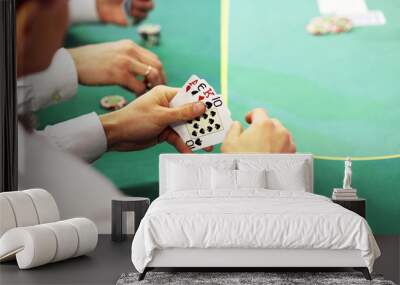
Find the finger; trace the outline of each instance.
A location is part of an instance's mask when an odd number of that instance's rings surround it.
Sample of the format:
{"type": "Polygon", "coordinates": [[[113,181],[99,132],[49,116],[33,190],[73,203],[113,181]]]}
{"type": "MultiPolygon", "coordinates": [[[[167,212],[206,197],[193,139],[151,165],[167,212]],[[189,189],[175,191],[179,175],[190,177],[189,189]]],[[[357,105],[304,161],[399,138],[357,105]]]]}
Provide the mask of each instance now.
{"type": "Polygon", "coordinates": [[[130,74],[128,73],[123,84],[122,85],[127,88],[131,90],[138,95],[139,95],[143,94],[146,90],[146,85],[142,82],[130,74]]]}
{"type": "Polygon", "coordinates": [[[141,62],[145,64],[149,65],[158,70],[158,71],[160,78],[161,83],[159,84],[165,84],[166,82],[165,72],[164,71],[163,66],[159,58],[150,52],[140,47],[142,49],[141,52],[138,53],[138,56],[141,62]]]}
{"type": "Polygon", "coordinates": [[[279,120],[278,120],[274,118],[272,118],[271,121],[275,126],[277,129],[286,129],[279,120]]]}
{"type": "Polygon", "coordinates": [[[264,121],[268,119],[268,116],[266,110],[261,108],[257,108],[251,111],[246,115],[246,119],[247,123],[251,124],[260,122],[264,121]]]}
{"type": "Polygon", "coordinates": [[[289,151],[287,152],[292,153],[296,153],[296,145],[293,143],[292,143],[289,148],[289,151]]]}
{"type": "Polygon", "coordinates": [[[149,65],[144,64],[141,62],[137,60],[130,58],[131,66],[131,72],[138,75],[144,76],[153,87],[162,83],[162,80],[160,74],[158,70],[149,65]],[[149,66],[151,68],[149,73],[149,66]]]}
{"type": "Polygon", "coordinates": [[[209,152],[213,151],[214,147],[213,146],[209,146],[205,148],[203,148],[204,151],[209,152]]]}
{"type": "Polygon", "coordinates": [[[159,142],[165,141],[170,144],[174,146],[176,149],[178,151],[182,153],[190,153],[192,152],[190,149],[182,140],[178,135],[178,134],[171,129],[170,128],[166,128],[160,135],[159,138],[159,142]]]}
{"type": "Polygon", "coordinates": [[[197,102],[195,103],[190,103],[180,106],[172,108],[166,108],[167,111],[166,111],[164,120],[167,125],[174,123],[191,120],[203,114],[206,110],[206,106],[201,102],[197,102]]]}
{"type": "Polygon", "coordinates": [[[165,73],[164,70],[162,70],[161,75],[162,75],[162,79],[164,83],[162,84],[166,84],[167,82],[167,78],[165,73]]]}
{"type": "Polygon", "coordinates": [[[149,65],[163,73],[161,77],[165,78],[163,67],[163,66],[160,60],[157,55],[147,49],[135,44],[135,43],[131,42],[131,44],[135,47],[133,48],[129,48],[127,51],[129,56],[133,58],[133,59],[137,58],[144,64],[149,65]]]}
{"type": "Polygon", "coordinates": [[[293,138],[292,134],[289,134],[290,147],[289,148],[289,153],[295,153],[297,150],[296,145],[293,138]]]}
{"type": "Polygon", "coordinates": [[[147,12],[153,9],[154,7],[154,3],[151,1],[141,1],[135,0],[133,3],[133,9],[136,9],[147,12]]]}
{"type": "Polygon", "coordinates": [[[147,13],[140,10],[135,9],[133,10],[132,11],[132,16],[136,19],[137,19],[141,20],[146,18],[147,17],[147,13]]]}
{"type": "Polygon", "coordinates": [[[239,137],[243,131],[243,128],[239,121],[234,121],[231,126],[226,135],[225,140],[228,141],[234,141],[239,138],[239,137]]]}
{"type": "Polygon", "coordinates": [[[157,88],[162,91],[154,91],[157,92],[161,92],[163,96],[165,96],[169,102],[175,97],[180,89],[180,88],[166,86],[162,85],[157,87],[157,88]]]}

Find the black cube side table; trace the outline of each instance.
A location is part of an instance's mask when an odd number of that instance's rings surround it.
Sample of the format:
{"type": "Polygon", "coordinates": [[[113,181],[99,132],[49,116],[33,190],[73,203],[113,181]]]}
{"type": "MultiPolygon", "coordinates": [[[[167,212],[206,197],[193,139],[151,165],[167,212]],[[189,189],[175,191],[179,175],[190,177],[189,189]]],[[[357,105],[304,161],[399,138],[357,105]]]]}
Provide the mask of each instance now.
{"type": "Polygon", "coordinates": [[[142,219],[144,216],[150,204],[150,199],[142,197],[121,197],[123,198],[112,199],[112,241],[122,241],[126,239],[126,235],[123,231],[124,225],[124,216],[123,218],[125,212],[134,212],[135,218],[135,232],[136,232],[142,219]]]}
{"type": "Polygon", "coordinates": [[[360,198],[352,200],[340,200],[332,199],[333,202],[338,204],[347,209],[356,213],[361,216],[361,217],[366,218],[366,199],[360,198]]]}

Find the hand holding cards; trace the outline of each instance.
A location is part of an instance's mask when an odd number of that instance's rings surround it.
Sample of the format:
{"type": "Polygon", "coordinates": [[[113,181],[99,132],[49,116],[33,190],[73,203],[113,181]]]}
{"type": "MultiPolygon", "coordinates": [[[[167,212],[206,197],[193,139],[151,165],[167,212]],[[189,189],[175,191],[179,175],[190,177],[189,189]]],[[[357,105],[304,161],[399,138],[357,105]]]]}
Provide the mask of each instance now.
{"type": "Polygon", "coordinates": [[[176,95],[170,103],[170,107],[175,107],[194,102],[203,102],[206,106],[206,112],[202,115],[194,119],[189,121],[171,125],[171,126],[191,150],[196,150],[221,143],[224,139],[232,123],[230,113],[227,107],[224,103],[221,96],[215,92],[214,88],[208,84],[206,80],[200,78],[193,74],[176,95]]]}

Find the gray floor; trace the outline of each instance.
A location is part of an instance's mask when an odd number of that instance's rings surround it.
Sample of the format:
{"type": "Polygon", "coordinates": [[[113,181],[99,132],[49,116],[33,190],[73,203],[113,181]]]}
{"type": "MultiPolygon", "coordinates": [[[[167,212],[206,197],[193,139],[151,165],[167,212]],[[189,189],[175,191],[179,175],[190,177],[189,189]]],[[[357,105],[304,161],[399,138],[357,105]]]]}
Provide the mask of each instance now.
{"type": "MultiPolygon", "coordinates": [[[[130,260],[130,253],[131,239],[120,243],[115,243],[111,241],[110,236],[99,236],[99,242],[96,250],[87,256],[80,257],[28,270],[19,270],[15,262],[4,263],[0,265],[0,285],[17,284],[115,284],[117,280],[122,273],[135,271],[130,260]]],[[[379,236],[376,238],[382,253],[382,257],[377,260],[375,265],[374,272],[383,274],[385,278],[393,281],[399,284],[400,274],[400,236],[385,237],[379,236]]]]}
{"type": "Polygon", "coordinates": [[[72,259],[59,262],[28,270],[19,270],[15,262],[9,262],[0,265],[0,285],[17,284],[115,284],[122,273],[135,270],[130,259],[130,255],[131,239],[120,243],[113,243],[110,236],[100,235],[98,245],[95,251],[87,256],[83,256],[72,259]]]}
{"type": "Polygon", "coordinates": [[[383,274],[386,279],[391,280],[397,284],[400,284],[400,236],[375,236],[377,242],[381,251],[381,257],[377,259],[374,265],[374,272],[378,273],[383,274]]]}

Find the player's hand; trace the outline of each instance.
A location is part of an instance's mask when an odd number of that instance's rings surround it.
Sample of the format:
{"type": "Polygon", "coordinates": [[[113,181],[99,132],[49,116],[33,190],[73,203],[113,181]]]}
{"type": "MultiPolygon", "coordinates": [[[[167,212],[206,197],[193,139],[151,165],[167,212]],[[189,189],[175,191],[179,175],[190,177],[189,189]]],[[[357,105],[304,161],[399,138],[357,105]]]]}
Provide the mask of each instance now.
{"type": "Polygon", "coordinates": [[[119,25],[125,26],[129,23],[128,22],[124,9],[123,4],[124,0],[96,0],[96,6],[99,17],[102,22],[107,23],[111,23],[119,25]]]}
{"type": "Polygon", "coordinates": [[[143,20],[147,17],[149,13],[154,7],[154,2],[151,0],[133,0],[131,10],[131,14],[135,21],[137,23],[143,20]]]}
{"type": "Polygon", "coordinates": [[[246,121],[251,125],[245,131],[239,122],[234,122],[231,127],[226,136],[220,151],[226,153],[292,153],[296,152],[296,147],[290,133],[278,120],[269,118],[265,110],[258,108],[247,114],[246,121]]]}
{"type": "MultiPolygon", "coordinates": [[[[106,135],[109,150],[128,151],[144,149],[165,141],[174,146],[179,152],[186,153],[190,153],[191,151],[177,134],[169,125],[174,123],[191,120],[203,114],[206,110],[205,105],[200,102],[187,104],[173,108],[169,107],[169,103],[180,89],[163,86],[157,86],[125,107],[119,110],[100,116],[106,135]]],[[[206,150],[212,150],[211,147],[206,150]]]]}
{"type": "Polygon", "coordinates": [[[75,63],[77,70],[79,83],[89,85],[109,85],[116,84],[124,86],[139,95],[144,93],[147,87],[145,82],[152,86],[164,84],[166,80],[162,64],[157,55],[141,47],[130,40],[122,40],[118,41],[91,45],[68,49],[75,63]]]}

